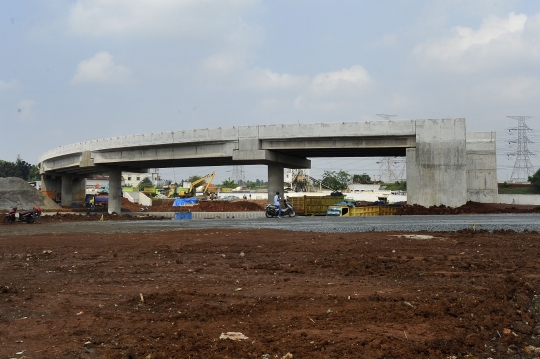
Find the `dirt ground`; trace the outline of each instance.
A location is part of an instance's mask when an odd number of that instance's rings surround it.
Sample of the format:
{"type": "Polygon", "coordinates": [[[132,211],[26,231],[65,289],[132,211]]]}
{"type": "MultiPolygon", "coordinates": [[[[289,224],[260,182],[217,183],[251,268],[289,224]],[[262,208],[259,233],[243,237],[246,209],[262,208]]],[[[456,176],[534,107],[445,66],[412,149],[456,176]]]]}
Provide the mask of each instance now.
{"type": "MultiPolygon", "coordinates": [[[[208,230],[97,235],[66,233],[31,235],[11,235],[0,225],[0,358],[405,358],[540,358],[539,301],[534,299],[540,287],[540,234],[500,232],[422,233],[416,235],[397,233],[349,233],[329,234],[268,231],[208,230]],[[219,339],[226,332],[240,332],[247,338],[239,340],[219,339]]],[[[42,223],[43,229],[55,223],[42,223]]]]}

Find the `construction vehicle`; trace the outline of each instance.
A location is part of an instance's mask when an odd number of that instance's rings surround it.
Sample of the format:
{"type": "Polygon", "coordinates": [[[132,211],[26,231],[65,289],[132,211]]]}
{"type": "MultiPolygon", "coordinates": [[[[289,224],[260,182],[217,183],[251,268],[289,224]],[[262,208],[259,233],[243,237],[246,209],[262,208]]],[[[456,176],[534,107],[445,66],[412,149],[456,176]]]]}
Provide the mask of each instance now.
{"type": "Polygon", "coordinates": [[[212,182],[215,176],[215,172],[213,172],[197,180],[192,182],[191,184],[188,192],[184,192],[184,197],[195,197],[196,195],[196,185],[202,183],[208,178],[208,182],[204,183],[203,196],[207,196],[211,193],[208,192],[208,188],[212,182]]]}
{"type": "Polygon", "coordinates": [[[175,197],[188,198],[196,196],[196,189],[197,185],[203,182],[208,179],[208,182],[204,183],[203,196],[207,196],[211,194],[208,189],[212,182],[215,176],[215,172],[213,172],[205,176],[204,176],[197,180],[192,182],[189,189],[179,188],[173,185],[170,186],[168,197],[175,197]]]}

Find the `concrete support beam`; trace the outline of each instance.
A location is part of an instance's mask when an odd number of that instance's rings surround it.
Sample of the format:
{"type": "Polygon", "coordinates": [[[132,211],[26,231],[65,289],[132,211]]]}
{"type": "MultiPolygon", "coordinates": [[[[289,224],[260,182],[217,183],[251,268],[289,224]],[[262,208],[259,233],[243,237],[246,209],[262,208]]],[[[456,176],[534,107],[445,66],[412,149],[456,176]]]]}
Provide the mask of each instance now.
{"type": "Polygon", "coordinates": [[[116,212],[117,214],[121,214],[121,198],[122,194],[121,183],[121,170],[115,169],[111,169],[109,172],[109,182],[108,205],[108,213],[116,212]]]}
{"type": "Polygon", "coordinates": [[[471,132],[467,134],[466,142],[467,158],[467,193],[469,201],[484,203],[498,203],[497,165],[496,160],[496,132],[471,132]]]}
{"type": "Polygon", "coordinates": [[[452,207],[459,207],[467,202],[466,149],[466,136],[465,119],[445,119],[441,120],[416,120],[416,148],[409,148],[406,153],[407,187],[408,203],[421,205],[426,207],[443,204],[452,207]]]}
{"type": "Polygon", "coordinates": [[[61,206],[66,207],[70,207],[72,206],[73,198],[73,177],[68,175],[62,175],[61,180],[61,206]]]}
{"type": "Polygon", "coordinates": [[[273,203],[273,199],[277,190],[280,194],[282,198],[284,194],[284,169],[283,165],[275,163],[277,164],[268,164],[268,203],[273,203]]]}
{"type": "Polygon", "coordinates": [[[250,163],[256,164],[257,163],[264,163],[271,162],[280,163],[283,167],[290,168],[311,168],[311,161],[306,158],[287,155],[282,153],[264,150],[255,150],[251,151],[234,151],[232,158],[234,161],[250,163]]]}

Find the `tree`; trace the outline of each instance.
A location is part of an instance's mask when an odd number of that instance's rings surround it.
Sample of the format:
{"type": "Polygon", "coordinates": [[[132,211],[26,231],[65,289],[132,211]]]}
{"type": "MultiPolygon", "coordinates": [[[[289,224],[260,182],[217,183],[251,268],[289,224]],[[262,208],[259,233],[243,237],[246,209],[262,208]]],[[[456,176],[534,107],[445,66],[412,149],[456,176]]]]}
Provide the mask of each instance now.
{"type": "Polygon", "coordinates": [[[138,187],[140,191],[142,191],[147,187],[152,187],[153,185],[149,177],[146,177],[139,183],[138,187]]]}
{"type": "Polygon", "coordinates": [[[353,175],[353,183],[367,184],[371,184],[372,182],[370,176],[364,173],[365,174],[359,175],[357,174],[353,175]]]}
{"type": "Polygon", "coordinates": [[[30,168],[28,180],[31,181],[39,181],[41,178],[40,172],[38,167],[35,165],[31,165],[31,168],[30,168]]]}
{"type": "Polygon", "coordinates": [[[18,177],[28,181],[28,180],[36,178],[34,179],[39,180],[39,170],[36,165],[32,165],[26,162],[19,157],[18,156],[16,162],[12,162],[0,160],[0,177],[18,177]],[[32,171],[32,177],[30,175],[32,171]]]}
{"type": "Polygon", "coordinates": [[[202,176],[194,175],[192,177],[191,175],[188,179],[188,182],[192,183],[202,178],[202,176]]]}
{"type": "Polygon", "coordinates": [[[254,188],[258,186],[256,182],[248,180],[246,182],[246,187],[250,188],[250,189],[254,188]]]}
{"type": "Polygon", "coordinates": [[[339,172],[331,171],[325,171],[323,174],[322,184],[332,189],[337,190],[344,190],[348,187],[348,183],[349,183],[351,179],[351,175],[341,169],[339,172]]]}
{"type": "Polygon", "coordinates": [[[221,185],[221,187],[226,188],[236,188],[237,186],[237,185],[234,180],[233,180],[229,177],[228,179],[223,181],[221,185]]]}
{"type": "Polygon", "coordinates": [[[529,181],[537,193],[540,193],[540,168],[533,176],[529,176],[528,181],[529,179],[529,181]]]}

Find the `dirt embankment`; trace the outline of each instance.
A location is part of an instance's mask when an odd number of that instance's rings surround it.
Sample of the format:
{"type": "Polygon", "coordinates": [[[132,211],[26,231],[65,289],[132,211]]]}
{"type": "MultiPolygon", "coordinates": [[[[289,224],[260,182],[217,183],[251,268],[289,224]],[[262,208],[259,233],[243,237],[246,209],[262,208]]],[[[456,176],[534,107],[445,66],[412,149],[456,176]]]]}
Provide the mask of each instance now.
{"type": "Polygon", "coordinates": [[[481,203],[469,201],[465,205],[455,208],[444,206],[445,205],[437,206],[425,207],[417,205],[406,205],[400,209],[397,214],[402,215],[439,215],[462,214],[487,214],[510,213],[540,213],[540,206],[534,205],[497,204],[481,203]]]}

